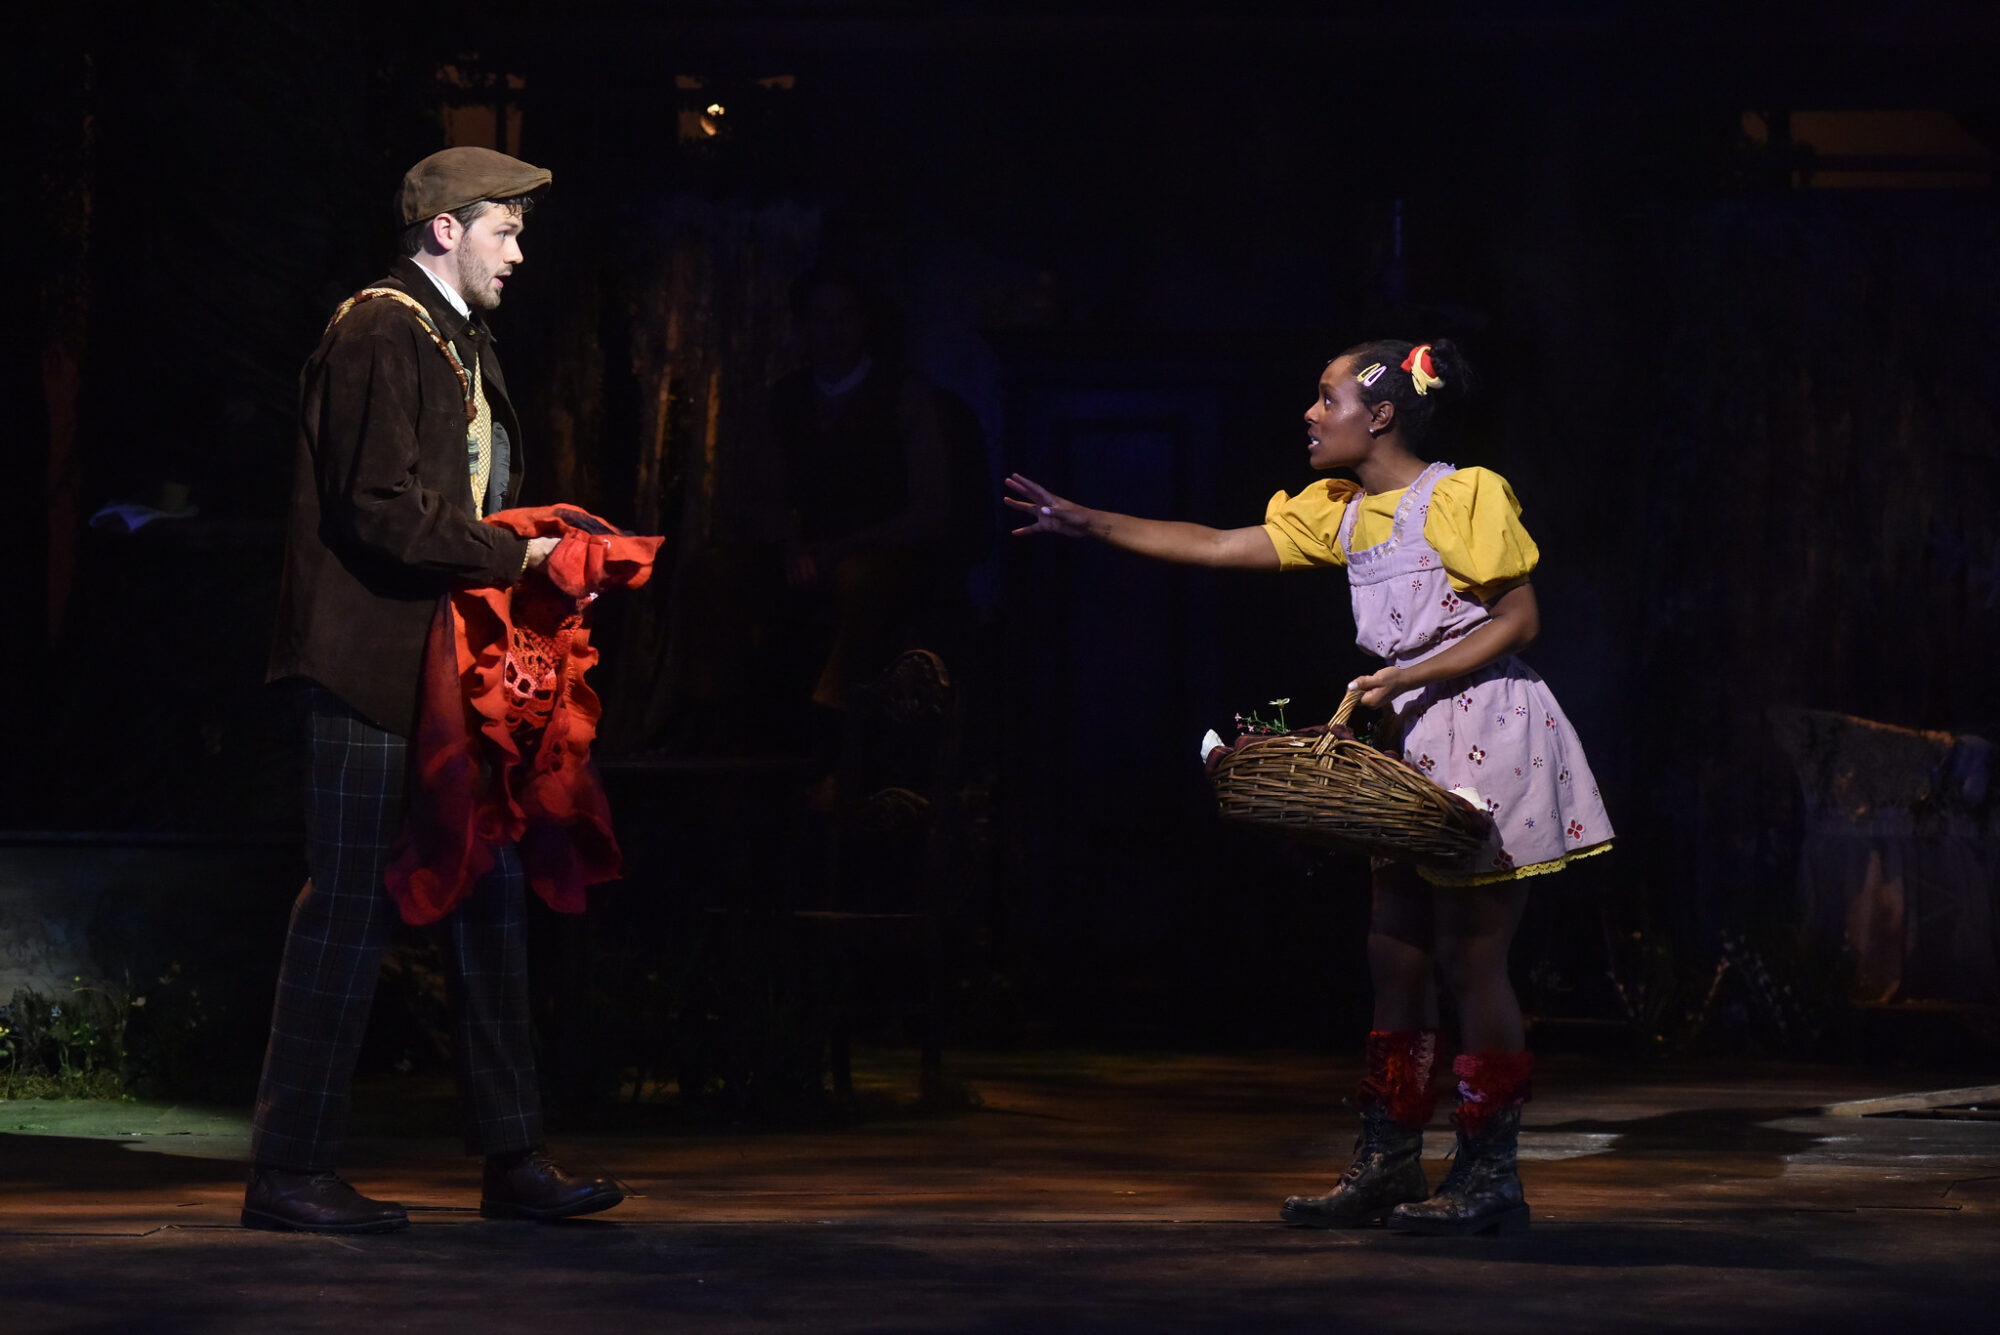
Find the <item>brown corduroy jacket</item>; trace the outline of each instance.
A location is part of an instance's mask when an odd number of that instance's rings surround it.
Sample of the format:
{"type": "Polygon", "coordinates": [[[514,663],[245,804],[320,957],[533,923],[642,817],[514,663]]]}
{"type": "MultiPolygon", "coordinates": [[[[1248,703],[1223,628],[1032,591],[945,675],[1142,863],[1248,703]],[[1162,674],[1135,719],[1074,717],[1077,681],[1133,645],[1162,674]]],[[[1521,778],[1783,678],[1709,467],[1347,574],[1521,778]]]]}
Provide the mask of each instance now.
{"type": "MultiPolygon", "coordinates": [[[[407,737],[414,729],[425,642],[440,595],[456,587],[506,586],[518,580],[526,551],[525,539],[476,518],[467,458],[465,394],[453,367],[409,308],[391,298],[361,301],[328,330],[302,371],[299,428],[284,569],[267,679],[310,677],[380,726],[407,737]]],[[[489,510],[514,505],[521,487],[520,429],[484,326],[460,316],[413,261],[400,258],[377,286],[399,289],[418,299],[469,371],[476,354],[494,422],[508,440],[505,492],[489,510]]]]}

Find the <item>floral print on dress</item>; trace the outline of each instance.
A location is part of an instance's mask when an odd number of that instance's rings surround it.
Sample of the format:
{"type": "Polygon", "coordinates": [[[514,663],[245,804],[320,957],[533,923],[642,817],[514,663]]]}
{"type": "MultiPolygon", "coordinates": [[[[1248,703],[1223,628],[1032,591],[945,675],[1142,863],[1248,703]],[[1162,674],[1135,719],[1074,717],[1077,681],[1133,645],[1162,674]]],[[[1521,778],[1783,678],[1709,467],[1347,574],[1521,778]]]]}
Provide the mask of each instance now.
{"type": "MultiPolygon", "coordinates": [[[[1455,679],[1398,692],[1392,705],[1403,721],[1401,756],[1444,788],[1474,783],[1494,820],[1493,836],[1481,851],[1461,865],[1441,871],[1444,879],[1508,878],[1556,864],[1613,837],[1580,744],[1539,675],[1510,655],[1455,679]],[[1531,722],[1539,714],[1546,734],[1535,733],[1531,722]]],[[[1477,571],[1458,571],[1425,541],[1420,528],[1434,486],[1454,471],[1448,463],[1431,466],[1405,491],[1387,540],[1357,552],[1352,538],[1357,507],[1348,506],[1338,536],[1353,604],[1357,642],[1363,649],[1405,668],[1432,657],[1491,618],[1489,610],[1475,595],[1452,587],[1477,571]]]]}

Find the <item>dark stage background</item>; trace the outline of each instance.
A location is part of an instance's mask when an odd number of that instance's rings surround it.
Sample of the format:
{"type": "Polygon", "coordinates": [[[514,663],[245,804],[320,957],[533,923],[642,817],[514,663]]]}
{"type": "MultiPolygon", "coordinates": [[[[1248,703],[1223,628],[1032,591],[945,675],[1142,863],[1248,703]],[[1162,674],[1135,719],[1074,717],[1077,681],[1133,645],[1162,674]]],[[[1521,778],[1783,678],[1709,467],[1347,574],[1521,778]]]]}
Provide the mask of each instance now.
{"type": "MultiPolygon", "coordinates": [[[[1854,814],[1814,879],[1801,850],[1840,833],[1782,746],[1784,710],[1835,711],[1909,729],[1994,736],[2000,625],[2000,218],[1994,188],[2000,22],[1990,6],[1536,4],[1475,7],[976,3],[476,4],[378,19],[332,4],[164,6],[143,17],[91,2],[39,11],[7,62],[24,101],[8,188],[29,354],[8,373],[16,763],[1,768],[10,827],[283,843],[297,822],[283,694],[262,687],[299,366],[337,300],[383,269],[400,170],[446,142],[496,144],[555,171],[497,326],[527,433],[530,501],[568,500],[668,540],[660,579],[604,616],[605,757],[782,756],[802,749],[804,722],[784,656],[786,593],[767,542],[762,388],[797,359],[783,297],[794,274],[825,257],[879,281],[901,309],[913,361],[977,413],[994,478],[1017,468],[1088,504],[1237,526],[1307,480],[1299,422],[1323,360],[1366,336],[1457,337],[1486,376],[1476,429],[1455,458],[1504,471],[1542,548],[1543,636],[1530,653],[1580,728],[1621,835],[1619,851],[1546,882],[1517,948],[1523,994],[1551,1034],[1595,1024],[1659,1040],[1696,1022],[1766,1047],[1818,1043],[1857,987],[1851,906],[1902,875],[1891,998],[1995,1003],[1994,826],[1977,745],[1939,741],[1952,782],[1903,792],[1897,821],[1854,814]],[[200,513],[123,536],[84,525],[108,501],[175,502],[177,485],[200,513]],[[1958,952],[1942,965],[1905,940],[1920,918],[1958,952]]],[[[972,704],[966,767],[980,816],[957,904],[957,1038],[1348,1043],[1364,1021],[1362,866],[1310,864],[1217,828],[1193,748],[1203,729],[1282,696],[1294,721],[1329,711],[1359,662],[1339,576],[1257,580],[1155,568],[1094,547],[996,544],[971,581],[979,628],[957,650],[972,704]]],[[[811,880],[816,835],[772,814],[769,861],[715,852],[714,788],[628,795],[635,877],[611,896],[661,940],[619,934],[620,949],[674,955],[681,918],[632,904],[712,904],[722,880],[811,880]]],[[[294,881],[215,886],[202,930],[270,946],[294,881]]],[[[738,840],[795,794],[748,798],[738,840]]]]}

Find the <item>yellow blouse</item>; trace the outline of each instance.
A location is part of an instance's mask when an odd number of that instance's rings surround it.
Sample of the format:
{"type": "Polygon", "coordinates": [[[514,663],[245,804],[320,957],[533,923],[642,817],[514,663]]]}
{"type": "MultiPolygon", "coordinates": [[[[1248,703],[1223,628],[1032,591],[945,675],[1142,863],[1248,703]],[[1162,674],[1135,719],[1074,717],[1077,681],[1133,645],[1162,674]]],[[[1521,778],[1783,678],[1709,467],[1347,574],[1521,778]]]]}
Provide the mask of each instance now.
{"type": "MultiPolygon", "coordinates": [[[[1436,482],[1423,537],[1439,553],[1454,589],[1485,602],[1531,574],[1539,559],[1538,547],[1519,522],[1520,505],[1506,479],[1490,470],[1473,466],[1445,475],[1436,482]]],[[[1352,480],[1330,479],[1311,485],[1294,498],[1279,490],[1267,506],[1264,527],[1278,553],[1282,569],[1345,564],[1338,535],[1346,505],[1356,494],[1361,496],[1352,542],[1359,551],[1388,540],[1404,489],[1366,495],[1352,480]]]]}

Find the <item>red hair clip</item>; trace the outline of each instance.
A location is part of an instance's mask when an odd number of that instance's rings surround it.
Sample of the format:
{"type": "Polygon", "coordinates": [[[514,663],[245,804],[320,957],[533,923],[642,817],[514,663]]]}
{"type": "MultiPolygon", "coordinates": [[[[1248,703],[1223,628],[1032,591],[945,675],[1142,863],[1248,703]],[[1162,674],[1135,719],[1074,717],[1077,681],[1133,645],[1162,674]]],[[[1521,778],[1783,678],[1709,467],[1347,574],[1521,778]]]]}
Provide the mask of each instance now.
{"type": "Polygon", "coordinates": [[[1419,344],[1414,347],[1401,365],[1401,369],[1410,374],[1415,390],[1419,396],[1426,395],[1431,388],[1442,386],[1445,382],[1435,374],[1435,368],[1431,356],[1431,344],[1419,344]]]}

